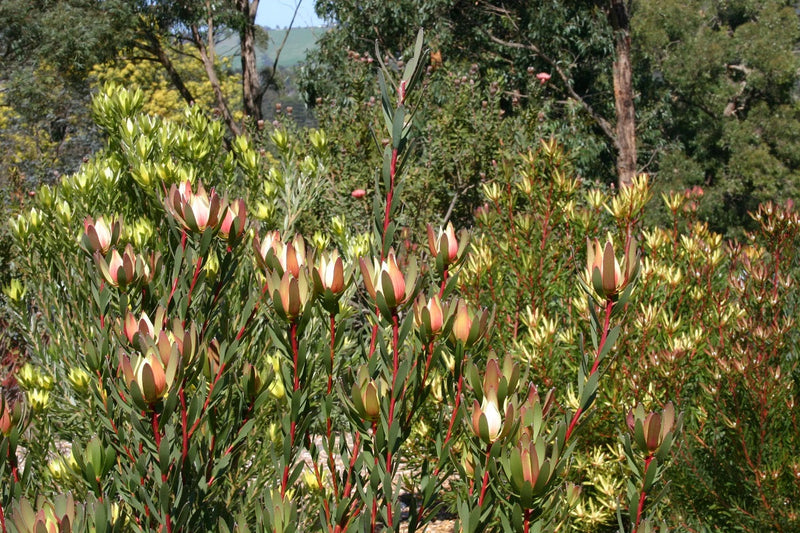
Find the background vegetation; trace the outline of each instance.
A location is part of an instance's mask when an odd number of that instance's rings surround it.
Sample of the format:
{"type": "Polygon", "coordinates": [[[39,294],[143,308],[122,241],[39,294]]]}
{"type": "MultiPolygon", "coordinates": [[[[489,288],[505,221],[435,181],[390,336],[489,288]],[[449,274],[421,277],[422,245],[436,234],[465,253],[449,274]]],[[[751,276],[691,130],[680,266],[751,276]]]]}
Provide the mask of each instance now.
{"type": "MultiPolygon", "coordinates": [[[[471,247],[456,284],[462,296],[493,311],[495,320],[486,345],[500,355],[511,354],[542,395],[553,386],[559,417],[578,405],[575,377],[592,336],[589,307],[575,276],[584,270],[586,239],[612,237],[619,247],[634,236],[641,252],[641,274],[630,303],[619,317],[620,335],[604,372],[594,409],[562,480],[583,488],[579,499],[562,509],[561,522],[585,531],[629,530],[636,517],[617,521],[616,508],[627,512],[632,471],[619,438],[627,411],[640,401],[655,412],[671,401],[683,416],[683,430],[664,476],[671,481],[663,505],[654,507],[652,519],[686,531],[792,531],[798,528],[797,357],[797,214],[794,208],[800,164],[798,88],[798,15],[792,1],[607,1],[498,3],[451,0],[358,1],[318,0],[317,12],[331,23],[305,61],[291,71],[275,71],[273,60],[261,63],[259,114],[247,111],[239,59],[225,57],[251,22],[230,2],[210,2],[218,11],[188,9],[180,2],[32,3],[10,0],[0,4],[0,176],[4,199],[0,214],[15,221],[0,230],[0,278],[5,324],[0,345],[9,354],[20,350],[36,370],[17,394],[31,407],[49,375],[51,400],[27,417],[28,437],[41,436],[41,448],[28,451],[42,485],[23,489],[31,499],[71,491],[89,497],[78,472],[57,474],[48,469],[64,440],[88,445],[95,432],[85,419],[58,425],[62,409],[91,399],[67,378],[82,358],[91,301],[90,269],[78,248],[84,217],[123,215],[127,232],[120,241],[167,254],[176,248],[175,235],[164,226],[163,196],[173,183],[198,180],[246,203],[249,218],[261,228],[303,233],[316,249],[334,248],[351,261],[376,245],[374,196],[385,200],[384,147],[393,143],[376,74],[381,64],[399,77],[411,58],[417,28],[424,27],[430,54],[423,64],[402,177],[402,201],[393,213],[399,256],[427,258],[426,224],[472,229],[471,247]],[[618,187],[614,72],[620,37],[630,39],[637,166],[648,178],[627,189],[618,187]],[[105,81],[142,89],[128,109],[105,81]],[[619,30],[620,12],[629,23],[619,30]]],[[[427,408],[409,431],[408,447],[435,456],[436,408],[427,408]]],[[[274,339],[251,338],[247,361],[267,375],[273,364],[274,339]]],[[[280,397],[272,394],[256,431],[275,434],[280,397]]],[[[261,59],[281,45],[256,32],[261,59]]],[[[240,507],[255,524],[255,509],[267,503],[241,500],[240,507]]],[[[10,361],[3,392],[13,400],[16,388],[10,361]]],[[[278,65],[293,63],[294,42],[286,41],[278,65]]],[[[260,279],[250,264],[234,285],[260,279]]],[[[462,519],[459,501],[441,496],[448,510],[462,519]]],[[[474,356],[482,373],[489,352],[474,356]]],[[[156,312],[139,301],[137,312],[156,312]]],[[[313,501],[313,488],[297,489],[313,501]]]]}

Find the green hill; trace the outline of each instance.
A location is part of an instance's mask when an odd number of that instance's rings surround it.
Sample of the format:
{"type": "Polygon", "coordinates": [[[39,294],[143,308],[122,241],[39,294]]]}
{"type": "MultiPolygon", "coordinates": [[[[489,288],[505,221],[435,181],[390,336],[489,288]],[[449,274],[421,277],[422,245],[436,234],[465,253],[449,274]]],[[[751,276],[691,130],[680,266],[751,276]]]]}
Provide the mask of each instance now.
{"type": "MultiPolygon", "coordinates": [[[[325,32],[327,28],[318,27],[314,28],[296,28],[291,30],[280,56],[279,67],[292,67],[305,60],[307,52],[315,48],[317,39],[325,32]]],[[[280,46],[288,30],[266,30],[269,37],[269,42],[266,46],[260,45],[256,47],[257,60],[259,68],[273,63],[276,52],[280,46]]],[[[234,58],[233,67],[239,69],[239,40],[237,35],[233,34],[222,39],[216,46],[217,54],[234,58]]]]}

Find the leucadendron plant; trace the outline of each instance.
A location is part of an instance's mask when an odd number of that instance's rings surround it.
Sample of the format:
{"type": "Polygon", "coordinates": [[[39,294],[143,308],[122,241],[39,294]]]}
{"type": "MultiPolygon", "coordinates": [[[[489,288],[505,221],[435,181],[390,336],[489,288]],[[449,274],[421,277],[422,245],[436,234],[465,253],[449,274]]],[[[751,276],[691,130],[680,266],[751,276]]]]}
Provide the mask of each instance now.
{"type": "MultiPolygon", "coordinates": [[[[507,328],[515,310],[499,299],[483,306],[460,295],[461,272],[483,256],[469,252],[470,235],[448,223],[414,239],[399,223],[413,150],[415,111],[420,108],[426,54],[421,31],[402,71],[379,65],[380,105],[386,131],[374,137],[383,161],[374,178],[370,234],[353,232],[340,217],[330,222],[331,233],[301,234],[315,222],[308,211],[326,186],[323,160],[313,155],[325,137],[314,131],[307,151],[298,136],[280,127],[223,143],[221,127],[194,108],[182,126],[139,114],[141,95],[108,87],[95,99],[94,112],[109,138],[108,150],[58,186],[39,189],[31,208],[13,219],[10,226],[20,253],[21,285],[6,289],[28,343],[31,363],[18,374],[25,400],[0,404],[0,469],[12,481],[3,484],[0,521],[3,531],[332,531],[421,531],[449,505],[459,531],[546,531],[566,527],[581,499],[581,486],[568,482],[572,458],[614,361],[614,350],[641,268],[632,222],[623,227],[622,247],[608,239],[588,240],[586,267],[568,263],[557,275],[581,292],[591,342],[558,354],[574,361],[571,378],[547,383],[520,350],[492,348],[494,330],[507,328]],[[262,154],[255,142],[269,142],[262,154]]],[[[667,415],[638,416],[634,413],[633,438],[647,447],[626,450],[634,467],[631,479],[638,507],[629,521],[634,531],[650,523],[651,496],[675,433],[667,415]]],[[[574,194],[576,184],[564,174],[552,184],[551,194],[574,194]]],[[[559,222],[530,219],[523,228],[548,233],[559,222]]],[[[540,193],[529,180],[519,187],[532,204],[540,193]]],[[[518,245],[510,249],[521,262],[530,255],[518,245]]],[[[556,145],[544,143],[543,150],[555,155],[556,145]]],[[[636,192],[620,191],[621,198],[635,198],[636,192]]]]}

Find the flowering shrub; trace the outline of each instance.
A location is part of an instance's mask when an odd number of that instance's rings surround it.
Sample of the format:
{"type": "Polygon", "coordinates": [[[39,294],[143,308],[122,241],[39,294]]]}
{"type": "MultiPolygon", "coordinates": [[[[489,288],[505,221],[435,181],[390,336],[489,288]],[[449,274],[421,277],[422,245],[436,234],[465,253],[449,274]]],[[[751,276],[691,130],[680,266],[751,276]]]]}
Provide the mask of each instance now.
{"type": "MultiPolygon", "coordinates": [[[[797,271],[797,214],[793,205],[766,204],[752,215],[760,227],[742,243],[727,242],[697,219],[697,204],[704,191],[697,188],[652,199],[646,179],[614,194],[575,178],[567,154],[555,143],[545,142],[526,155],[509,155],[483,190],[486,204],[477,210],[472,253],[460,283],[465,296],[496,307],[494,347],[499,352],[514,353],[540,385],[562,387],[576,368],[576,358],[563,355],[579,351],[583,338],[594,334],[582,325],[591,312],[569,275],[583,260],[582,245],[589,236],[588,267],[613,266],[614,276],[587,276],[583,283],[597,295],[613,296],[629,270],[624,261],[613,261],[601,242],[609,232],[615,242],[626,242],[631,235],[641,244],[641,274],[632,295],[607,372],[610,378],[598,392],[598,408],[585,433],[589,445],[577,451],[570,479],[584,487],[583,498],[571,512],[582,530],[618,528],[614,510],[618,501],[632,508],[636,497],[623,479],[633,474],[646,477],[643,468],[620,462],[621,456],[642,453],[644,462],[654,451],[619,443],[619,419],[630,408],[636,421],[655,423],[655,415],[645,416],[638,403],[658,408],[670,400],[683,415],[684,438],[678,448],[676,465],[670,470],[669,514],[662,515],[669,523],[696,530],[703,524],[748,531],[787,530],[797,526],[797,501],[795,374],[794,281],[797,271]],[[655,202],[663,202],[673,219],[666,228],[645,226],[640,215],[655,202]]],[[[633,440],[646,440],[632,424],[633,440]]]]}
{"type": "MultiPolygon", "coordinates": [[[[351,231],[339,218],[330,222],[330,231],[305,238],[296,230],[326,227],[307,216],[325,191],[325,159],[315,155],[326,139],[320,131],[309,134],[310,150],[292,132],[277,127],[268,134],[270,153],[258,151],[251,137],[234,138],[226,151],[220,125],[193,108],[181,125],[140,114],[141,95],[108,87],[94,101],[95,118],[108,135],[108,149],[56,187],[41,187],[31,208],[10,221],[25,286],[10,300],[30,351],[31,364],[18,373],[26,404],[0,403],[1,526],[4,530],[183,531],[334,531],[422,529],[448,503],[461,531],[536,531],[562,529],[580,518],[581,490],[571,464],[596,405],[619,361],[614,346],[627,329],[641,262],[634,235],[647,187],[622,191],[611,201],[620,214],[620,238],[590,241],[584,269],[551,252],[560,269],[523,251],[520,244],[541,230],[540,252],[569,217],[529,221],[519,227],[529,234],[501,250],[513,253],[522,268],[534,268],[583,293],[547,303],[555,308],[569,301],[592,341],[562,350],[570,371],[553,380],[547,366],[527,364],[520,304],[506,305],[506,288],[484,307],[459,296],[459,288],[498,287],[497,278],[479,282],[477,263],[489,260],[486,236],[476,238],[476,255],[468,252],[469,235],[450,226],[428,229],[427,248],[415,248],[399,221],[414,152],[411,144],[425,62],[421,32],[412,59],[399,71],[380,69],[380,104],[386,131],[368,235],[351,231]],[[491,350],[495,326],[510,343],[491,350]]],[[[656,518],[657,491],[680,421],[670,404],[661,411],[610,409],[601,401],[601,409],[625,437],[619,437],[631,468],[619,526],[630,531],[649,531],[656,518]]],[[[563,173],[550,185],[550,207],[577,194],[577,182],[563,173]]],[[[540,192],[531,173],[517,189],[533,200],[540,192]]],[[[496,208],[511,188],[486,187],[496,208]]],[[[555,163],[558,147],[552,142],[542,148],[555,163]]],[[[629,406],[638,399],[634,388],[622,389],[629,406]]],[[[535,314],[531,310],[526,329],[533,331],[535,314]]]]}

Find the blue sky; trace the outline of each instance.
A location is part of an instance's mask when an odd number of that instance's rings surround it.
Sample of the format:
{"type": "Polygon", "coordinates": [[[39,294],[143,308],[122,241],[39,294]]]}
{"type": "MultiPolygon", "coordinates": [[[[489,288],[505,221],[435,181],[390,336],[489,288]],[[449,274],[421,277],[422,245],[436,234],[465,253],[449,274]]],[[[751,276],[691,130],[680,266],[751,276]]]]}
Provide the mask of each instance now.
{"type": "MultiPolygon", "coordinates": [[[[261,0],[259,6],[255,24],[276,29],[282,29],[288,27],[291,21],[294,10],[300,0],[261,0]]],[[[293,27],[304,27],[319,26],[323,24],[323,21],[317,17],[314,11],[315,0],[301,0],[300,7],[293,27]]]]}

